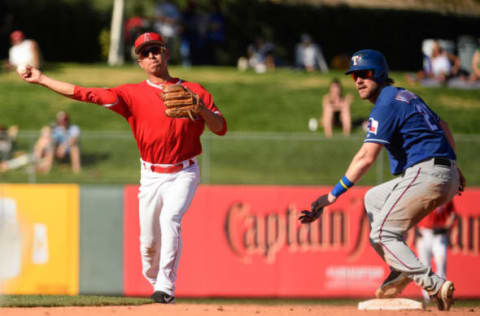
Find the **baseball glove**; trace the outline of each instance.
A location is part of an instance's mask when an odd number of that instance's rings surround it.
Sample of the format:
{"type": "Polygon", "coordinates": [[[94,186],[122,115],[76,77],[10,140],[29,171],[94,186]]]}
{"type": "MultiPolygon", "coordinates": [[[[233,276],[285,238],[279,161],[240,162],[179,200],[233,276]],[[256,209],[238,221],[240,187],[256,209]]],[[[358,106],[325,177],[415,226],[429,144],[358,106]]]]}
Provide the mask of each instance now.
{"type": "Polygon", "coordinates": [[[176,84],[166,86],[163,90],[162,98],[163,102],[167,109],[166,109],[165,113],[168,117],[177,118],[190,118],[191,120],[195,120],[195,115],[199,113],[201,106],[200,101],[198,96],[188,89],[181,85],[176,84]]]}
{"type": "Polygon", "coordinates": [[[298,218],[301,222],[303,224],[307,224],[312,222],[320,218],[323,212],[325,204],[325,200],[326,196],[321,196],[311,204],[311,211],[305,210],[301,211],[302,215],[298,218]]]}
{"type": "Polygon", "coordinates": [[[312,222],[319,218],[322,215],[323,211],[323,206],[322,208],[316,209],[312,209],[311,211],[305,210],[301,211],[302,215],[298,218],[301,222],[303,224],[307,224],[312,222]]]}

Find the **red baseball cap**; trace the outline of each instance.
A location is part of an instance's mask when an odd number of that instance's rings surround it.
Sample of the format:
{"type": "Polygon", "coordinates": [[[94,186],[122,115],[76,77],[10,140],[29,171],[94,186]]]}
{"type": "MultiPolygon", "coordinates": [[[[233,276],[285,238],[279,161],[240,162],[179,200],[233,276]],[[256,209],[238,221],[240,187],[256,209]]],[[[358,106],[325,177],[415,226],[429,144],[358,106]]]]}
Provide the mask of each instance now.
{"type": "Polygon", "coordinates": [[[23,32],[19,30],[17,30],[13,31],[10,35],[10,39],[13,40],[20,40],[25,38],[24,34],[23,32]]]}
{"type": "Polygon", "coordinates": [[[144,47],[147,45],[152,44],[165,45],[165,44],[161,35],[157,33],[152,32],[148,32],[140,35],[135,41],[135,53],[138,54],[142,49],[144,47]]]}

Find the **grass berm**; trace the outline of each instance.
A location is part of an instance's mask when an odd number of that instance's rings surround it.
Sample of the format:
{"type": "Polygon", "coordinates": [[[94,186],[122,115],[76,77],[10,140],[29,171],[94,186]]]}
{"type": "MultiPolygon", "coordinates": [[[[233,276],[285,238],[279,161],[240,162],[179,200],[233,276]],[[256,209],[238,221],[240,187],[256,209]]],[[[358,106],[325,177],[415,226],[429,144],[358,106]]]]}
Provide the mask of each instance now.
{"type": "MultiPolygon", "coordinates": [[[[322,109],[322,97],[327,91],[330,80],[335,77],[339,78],[344,86],[344,91],[355,96],[352,106],[352,121],[357,122],[367,118],[372,106],[369,102],[361,100],[354,88],[353,81],[341,71],[332,71],[328,74],[299,72],[286,68],[263,74],[257,74],[252,71],[240,72],[234,67],[202,67],[184,68],[175,66],[170,68],[171,75],[200,83],[211,92],[228,121],[229,133],[224,137],[216,137],[206,131],[204,138],[204,153],[200,159],[203,168],[202,183],[221,184],[318,185],[332,185],[343,174],[354,154],[360,146],[365,132],[356,124],[350,137],[343,137],[338,127],[333,139],[324,139],[321,127],[316,133],[308,130],[308,120],[312,117],[320,117],[322,109]]],[[[81,140],[83,171],[78,175],[72,173],[68,164],[56,164],[49,175],[36,174],[34,182],[41,183],[120,184],[138,182],[139,174],[138,152],[127,122],[120,116],[93,104],[81,103],[58,95],[41,87],[24,83],[15,73],[0,73],[0,125],[19,125],[18,150],[27,152],[31,150],[42,126],[53,122],[57,111],[65,110],[70,114],[72,123],[79,125],[82,131],[81,140]]],[[[480,171],[476,168],[480,144],[480,90],[463,90],[443,88],[425,88],[418,85],[409,85],[404,79],[404,73],[392,72],[391,77],[396,81],[396,85],[407,88],[421,96],[433,110],[449,123],[457,141],[459,161],[470,185],[480,185],[480,171]]],[[[145,79],[144,73],[135,65],[131,64],[120,67],[110,67],[104,64],[49,64],[44,73],[54,78],[80,85],[96,87],[111,87],[125,83],[136,83],[145,79]]],[[[370,185],[390,178],[385,152],[381,160],[359,184],[370,185]]],[[[25,168],[0,174],[0,182],[19,183],[32,181],[32,176],[25,168]]]]}

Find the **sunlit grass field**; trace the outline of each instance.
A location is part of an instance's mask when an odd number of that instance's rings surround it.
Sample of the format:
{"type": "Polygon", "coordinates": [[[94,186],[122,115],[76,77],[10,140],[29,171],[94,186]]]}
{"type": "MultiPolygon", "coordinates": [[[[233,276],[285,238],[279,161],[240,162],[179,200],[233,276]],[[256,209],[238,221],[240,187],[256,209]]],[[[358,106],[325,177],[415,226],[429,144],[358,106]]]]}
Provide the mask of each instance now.
{"type": "MultiPolygon", "coordinates": [[[[350,77],[339,71],[333,71],[326,75],[318,73],[307,73],[285,68],[263,74],[257,74],[252,71],[240,72],[232,67],[204,67],[184,68],[176,66],[170,68],[171,75],[186,80],[199,82],[209,90],[228,121],[229,133],[223,139],[206,132],[204,138],[204,153],[200,159],[202,167],[202,179],[203,183],[306,185],[332,184],[343,174],[354,153],[360,147],[364,133],[357,123],[368,117],[372,105],[358,97],[350,77]],[[308,119],[321,116],[321,97],[327,92],[329,83],[334,76],[342,80],[345,92],[355,96],[352,108],[353,132],[351,137],[343,137],[338,127],[334,139],[324,139],[321,128],[315,132],[308,131],[308,119]]],[[[25,83],[14,73],[0,73],[0,124],[20,126],[18,150],[29,152],[41,127],[53,122],[57,111],[62,110],[69,112],[73,123],[79,125],[82,131],[81,141],[83,167],[82,174],[74,175],[67,164],[57,164],[49,175],[29,173],[26,168],[0,174],[0,182],[36,182],[107,183],[136,183],[139,177],[137,148],[126,121],[119,115],[93,104],[81,103],[58,95],[41,87],[25,83]]],[[[398,86],[403,86],[418,94],[449,124],[457,139],[460,165],[468,176],[469,184],[480,184],[480,173],[476,170],[477,156],[480,151],[480,90],[462,90],[442,88],[428,88],[407,84],[404,73],[393,72],[391,76],[398,86]]],[[[53,78],[84,86],[111,87],[125,83],[135,83],[145,79],[145,75],[139,67],[133,64],[113,68],[103,64],[49,64],[44,72],[53,78]]],[[[388,163],[386,156],[370,171],[361,184],[370,185],[389,178],[388,163]]]]}
{"type": "MultiPolygon", "coordinates": [[[[274,72],[259,74],[250,71],[240,72],[234,68],[216,67],[197,67],[193,68],[171,67],[170,72],[172,76],[201,83],[212,93],[216,102],[228,119],[229,130],[236,131],[302,132],[307,131],[306,120],[321,115],[321,98],[327,91],[330,80],[335,77],[341,78],[346,93],[352,93],[355,97],[352,108],[353,121],[367,117],[372,105],[357,96],[351,78],[338,71],[333,71],[326,75],[318,73],[308,73],[287,69],[279,69],[274,72]]],[[[81,103],[59,96],[40,87],[27,84],[20,80],[15,73],[0,73],[0,123],[5,124],[18,124],[23,130],[38,130],[41,125],[51,122],[57,110],[66,110],[71,113],[73,121],[85,130],[106,130],[125,131],[129,128],[122,118],[96,106],[81,103]]],[[[405,87],[420,95],[441,117],[447,120],[456,133],[480,134],[480,126],[477,122],[480,117],[480,90],[464,90],[440,88],[424,88],[417,85],[413,86],[406,83],[403,72],[391,74],[397,85],[405,87]]],[[[125,83],[136,83],[145,79],[143,71],[134,64],[114,68],[106,65],[55,64],[48,67],[45,73],[57,79],[84,86],[111,87],[125,83]]]]}

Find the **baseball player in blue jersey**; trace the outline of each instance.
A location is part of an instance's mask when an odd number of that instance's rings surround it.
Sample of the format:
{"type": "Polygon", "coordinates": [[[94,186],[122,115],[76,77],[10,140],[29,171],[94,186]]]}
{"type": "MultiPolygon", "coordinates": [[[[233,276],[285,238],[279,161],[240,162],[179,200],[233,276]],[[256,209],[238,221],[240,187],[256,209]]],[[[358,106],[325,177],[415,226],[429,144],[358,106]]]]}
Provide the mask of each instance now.
{"type": "Polygon", "coordinates": [[[390,267],[390,274],[376,292],[377,298],[387,298],[397,296],[412,280],[429,294],[440,310],[448,310],[454,302],[453,297],[454,287],[453,282],[443,279],[422,263],[404,241],[404,234],[430,212],[440,205],[450,201],[456,193],[462,192],[466,181],[456,164],[455,143],[447,124],[438,117],[421,98],[410,91],[392,86],[393,81],[388,76],[388,68],[386,60],[382,53],[374,50],[367,49],[356,52],[351,58],[350,68],[345,74],[351,74],[360,97],[371,102],[374,106],[369,117],[369,125],[366,137],[362,146],[354,157],[347,170],[345,175],[328,194],[320,197],[312,203],[311,211],[303,211],[299,219],[304,223],[309,223],[320,217],[324,207],[335,202],[337,198],[351,187],[365,174],[375,161],[384,146],[387,150],[392,174],[397,175],[395,179],[374,187],[367,192],[364,199],[365,208],[370,222],[370,241],[375,250],[390,267]]]}

